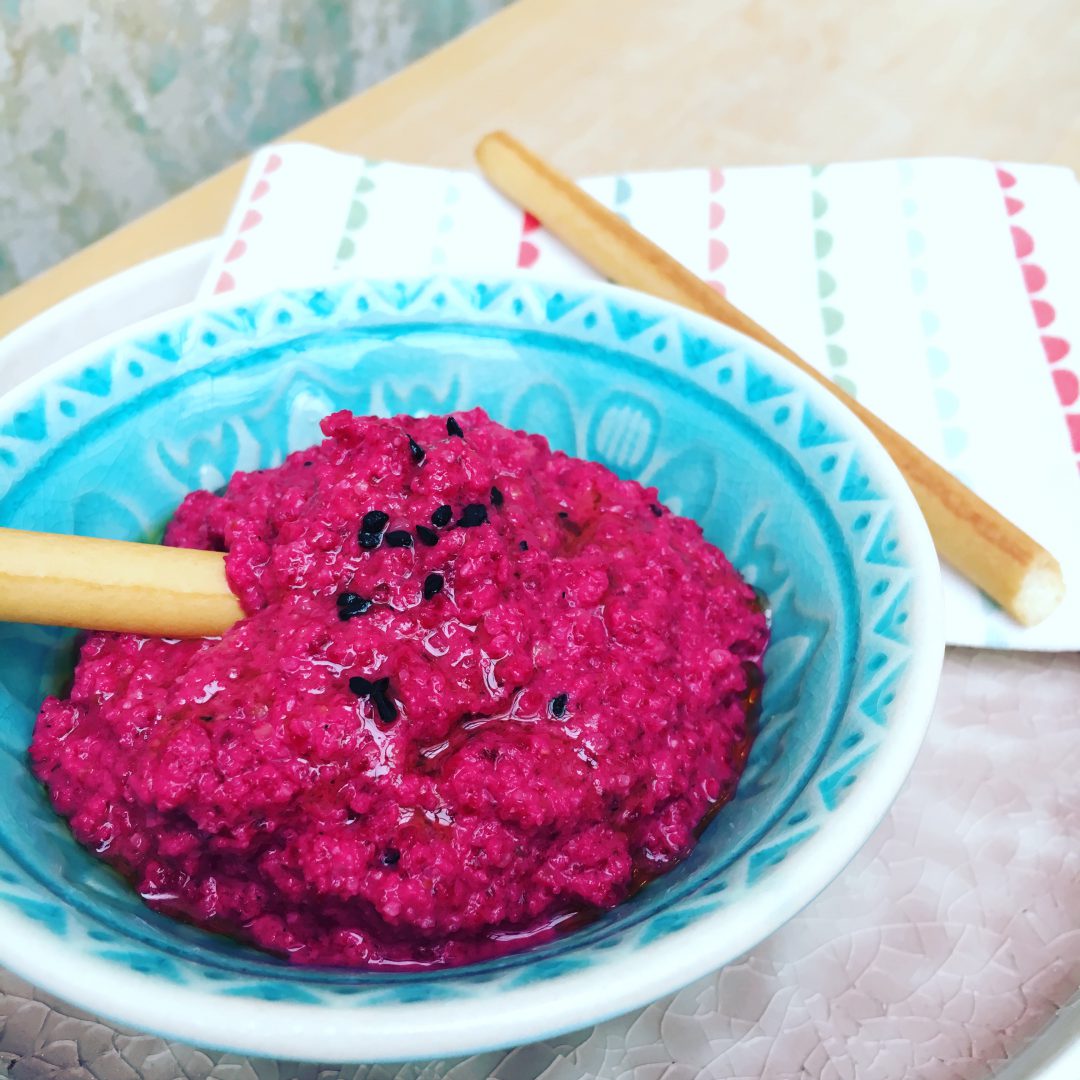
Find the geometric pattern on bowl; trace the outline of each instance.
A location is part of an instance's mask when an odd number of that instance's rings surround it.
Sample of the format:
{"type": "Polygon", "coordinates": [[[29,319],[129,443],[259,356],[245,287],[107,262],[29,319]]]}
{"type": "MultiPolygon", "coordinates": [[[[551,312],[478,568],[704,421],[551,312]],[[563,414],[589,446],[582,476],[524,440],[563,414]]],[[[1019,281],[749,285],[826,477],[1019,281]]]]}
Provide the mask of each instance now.
{"type": "MultiPolygon", "coordinates": [[[[130,990],[176,989],[188,1006],[214,1010],[238,1000],[352,1008],[446,1005],[455,1021],[429,1052],[475,1049],[491,1039],[453,1009],[540,986],[548,996],[588,985],[583,976],[626,969],[633,956],[664,969],[663,956],[680,955],[647,990],[638,985],[570,1018],[540,1012],[513,1037],[539,1036],[629,1007],[736,956],[782,922],[835,874],[877,821],[856,822],[831,849],[824,845],[832,821],[864,786],[900,784],[929,712],[894,732],[893,709],[920,665],[919,695],[933,666],[937,587],[924,573],[928,540],[882,456],[817,389],[740,335],[665,304],[610,287],[561,287],[516,279],[484,282],[429,278],[280,291],[245,303],[180,311],[84,350],[0,402],[0,525],[140,540],[155,538],[184,493],[196,487],[217,488],[234,470],[266,467],[319,438],[317,420],[337,408],[375,414],[446,412],[481,404],[496,421],[546,435],[556,448],[595,460],[659,490],[672,509],[695,519],[769,601],[774,615],[761,726],[736,797],[713,821],[686,862],[589,926],[537,949],[466,968],[395,976],[289,967],[279,959],[151,913],[118,877],[76,844],[27,770],[25,753],[38,703],[71,670],[73,635],[56,629],[0,625],[0,940],[18,928],[76,974],[52,980],[57,992],[143,1025],[259,1053],[272,1044],[190,1024],[129,1005],[130,990]],[[86,987],[114,982],[122,971],[139,976],[106,1004],[86,987]],[[823,868],[809,893],[805,868],[812,860],[823,868]],[[928,641],[923,652],[912,646],[916,626],[928,641]],[[889,742],[894,765],[877,767],[889,742]]],[[[47,986],[50,979],[19,951],[0,944],[0,959],[47,986]]],[[[399,1056],[404,1042],[355,1041],[368,1057],[399,1056]]],[[[271,1045],[298,1057],[305,1049],[295,1041],[271,1045]]],[[[883,813],[880,797],[868,791],[864,803],[883,813]]]]}

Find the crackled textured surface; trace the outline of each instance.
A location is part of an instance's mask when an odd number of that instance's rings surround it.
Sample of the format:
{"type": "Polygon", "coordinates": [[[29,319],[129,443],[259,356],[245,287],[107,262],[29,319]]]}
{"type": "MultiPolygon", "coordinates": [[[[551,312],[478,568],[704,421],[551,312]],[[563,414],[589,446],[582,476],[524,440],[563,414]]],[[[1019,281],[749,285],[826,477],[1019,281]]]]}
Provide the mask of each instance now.
{"type": "Polygon", "coordinates": [[[950,653],[935,718],[915,769],[893,810],[849,869],[809,908],[744,959],[636,1013],[563,1038],[461,1060],[404,1066],[317,1066],[244,1059],[118,1031],[50,1001],[10,975],[0,975],[0,1066],[20,1080],[166,1080],[183,1077],[229,1080],[384,1080],[424,1077],[571,1080],[584,1074],[629,1080],[751,1077],[892,1080],[916,1075],[925,1080],[983,1080],[1040,1032],[1080,985],[1080,857],[1073,841],[1080,830],[1079,745],[1075,737],[1075,703],[1080,697],[1080,657],[957,651],[950,653]]]}
{"type": "Polygon", "coordinates": [[[387,76],[501,6],[506,0],[318,0],[298,5],[279,0],[191,0],[178,5],[156,0],[120,5],[101,0],[36,3],[0,0],[0,255],[0,290],[8,288],[333,104],[387,76]]]}

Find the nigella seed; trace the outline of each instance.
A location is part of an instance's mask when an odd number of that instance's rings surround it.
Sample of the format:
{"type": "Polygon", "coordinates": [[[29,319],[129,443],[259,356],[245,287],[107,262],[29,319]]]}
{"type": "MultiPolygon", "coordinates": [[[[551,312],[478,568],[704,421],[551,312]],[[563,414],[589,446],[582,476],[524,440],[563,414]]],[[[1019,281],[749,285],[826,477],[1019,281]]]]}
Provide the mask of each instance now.
{"type": "Polygon", "coordinates": [[[423,525],[417,525],[415,529],[418,539],[425,545],[431,547],[435,546],[438,542],[438,535],[431,529],[423,525]]]}
{"type": "Polygon", "coordinates": [[[485,505],[477,503],[478,504],[470,504],[465,507],[458,521],[458,525],[462,527],[476,527],[484,524],[488,521],[487,509],[485,505]]]}
{"type": "Polygon", "coordinates": [[[432,524],[438,528],[442,528],[449,524],[452,518],[452,508],[448,505],[444,504],[437,508],[431,517],[432,524]]]}
{"type": "Polygon", "coordinates": [[[384,695],[380,694],[373,694],[372,699],[380,719],[383,723],[388,724],[392,723],[397,720],[398,715],[397,706],[384,695]]]}
{"type": "Polygon", "coordinates": [[[418,465],[422,463],[426,456],[426,451],[421,447],[410,434],[409,439],[410,452],[413,462],[418,465]]]}
{"type": "Polygon", "coordinates": [[[561,718],[565,713],[568,702],[568,694],[562,693],[551,700],[550,707],[551,713],[556,718],[561,718]]]}
{"type": "Polygon", "coordinates": [[[361,529],[359,535],[359,545],[366,550],[372,550],[379,547],[382,539],[382,533],[389,521],[389,515],[382,511],[372,510],[365,513],[361,523],[361,529]]]}
{"type": "Polygon", "coordinates": [[[528,542],[522,539],[519,543],[520,550],[524,552],[528,550],[528,542]]]}
{"type": "Polygon", "coordinates": [[[490,491],[491,502],[493,506],[498,507],[502,506],[504,502],[504,495],[497,487],[493,486],[490,491]]]}
{"type": "Polygon", "coordinates": [[[397,548],[409,548],[413,546],[413,538],[410,532],[406,530],[395,530],[385,534],[385,542],[388,547],[397,548]]]}
{"type": "Polygon", "coordinates": [[[448,435],[458,437],[464,437],[464,432],[457,420],[452,416],[448,416],[446,423],[448,435]]]}
{"type": "Polygon", "coordinates": [[[372,605],[371,600],[352,592],[343,592],[337,596],[337,607],[339,618],[343,621],[347,621],[351,618],[366,613],[372,605]]]}
{"type": "Polygon", "coordinates": [[[653,504],[650,507],[652,514],[657,517],[661,517],[663,512],[660,506],[653,504]]]}
{"type": "Polygon", "coordinates": [[[443,590],[444,584],[444,580],[443,575],[436,573],[429,573],[425,579],[422,590],[424,599],[430,600],[443,590]]]}
{"type": "Polygon", "coordinates": [[[401,855],[400,851],[394,848],[387,848],[382,857],[382,861],[384,865],[390,867],[394,866],[399,862],[401,855]]]}
{"type": "Polygon", "coordinates": [[[380,719],[385,723],[391,723],[397,719],[398,713],[397,708],[388,696],[389,684],[389,677],[383,677],[372,681],[360,676],[354,676],[349,679],[349,690],[358,697],[369,697],[373,704],[380,719]]]}

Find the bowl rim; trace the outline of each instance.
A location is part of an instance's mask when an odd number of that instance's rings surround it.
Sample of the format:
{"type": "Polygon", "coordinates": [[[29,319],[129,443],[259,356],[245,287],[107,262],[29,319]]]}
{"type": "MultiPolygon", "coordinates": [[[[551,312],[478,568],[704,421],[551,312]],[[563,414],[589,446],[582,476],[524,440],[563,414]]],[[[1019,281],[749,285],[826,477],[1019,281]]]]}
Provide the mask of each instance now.
{"type": "MultiPolygon", "coordinates": [[[[551,281],[520,272],[484,276],[484,281],[526,285],[542,290],[572,289],[633,304],[696,330],[702,336],[721,334],[766,371],[778,373],[810,402],[818,415],[854,442],[864,465],[894,507],[894,527],[911,565],[910,657],[888,722],[888,753],[875,753],[842,804],[829,815],[829,826],[807,839],[771,874],[770,887],[755,891],[755,903],[721,908],[621,956],[608,954],[589,967],[500,991],[498,1009],[478,1010],[476,999],[380,1004],[316,1004],[225,996],[136,972],[103,958],[72,954],[69,945],[11,908],[0,905],[0,960],[9,970],[70,1003],[115,1022],[208,1048],[301,1061],[393,1061],[475,1053],[543,1039],[617,1016],[674,992],[752,949],[810,903],[844,869],[883,819],[910,771],[930,720],[944,656],[943,600],[938,558],[920,509],[895,464],[870,430],[814,379],[742,333],[674,303],[608,283],[551,281]],[[714,951],[700,945],[720,928],[727,944],[714,951]]],[[[304,285],[290,285],[252,295],[231,293],[170,308],[79,347],[0,396],[0,408],[12,410],[56,378],[112,346],[196,314],[228,311],[282,294],[304,293],[349,283],[478,281],[478,275],[419,274],[356,278],[338,275],[304,285]]]]}

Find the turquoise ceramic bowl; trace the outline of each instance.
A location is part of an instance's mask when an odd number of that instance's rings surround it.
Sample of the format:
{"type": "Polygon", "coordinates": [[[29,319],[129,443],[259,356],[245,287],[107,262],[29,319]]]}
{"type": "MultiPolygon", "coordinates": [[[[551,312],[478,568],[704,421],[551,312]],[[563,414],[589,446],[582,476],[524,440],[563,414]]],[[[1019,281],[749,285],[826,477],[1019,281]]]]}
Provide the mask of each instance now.
{"type": "Polygon", "coordinates": [[[741,335],[669,305],[610,287],[424,279],[280,292],[242,304],[180,310],[82,350],[0,401],[0,525],[131,539],[154,537],[183,494],[196,487],[217,488],[233,470],[273,465],[318,437],[317,420],[338,407],[365,413],[448,411],[479,404],[502,423],[545,434],[554,445],[652,485],[675,511],[692,516],[772,602],[773,626],[761,729],[736,799],[716,818],[687,862],[593,924],[542,948],[464,969],[392,975],[304,969],[155,915],[118,878],[75,843],[27,769],[26,751],[39,701],[70,669],[72,635],[52,628],[0,626],[0,963],[70,1001],[119,1022],[206,1045],[293,1059],[388,1060],[468,1052],[553,1035],[644,1004],[744,953],[806,904],[840,871],[883,815],[909,769],[930,714],[943,651],[938,565],[925,527],[903,479],[870,434],[817,385],[741,335]]]}

